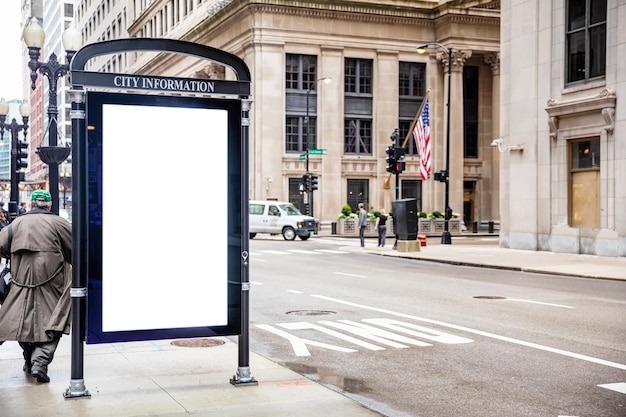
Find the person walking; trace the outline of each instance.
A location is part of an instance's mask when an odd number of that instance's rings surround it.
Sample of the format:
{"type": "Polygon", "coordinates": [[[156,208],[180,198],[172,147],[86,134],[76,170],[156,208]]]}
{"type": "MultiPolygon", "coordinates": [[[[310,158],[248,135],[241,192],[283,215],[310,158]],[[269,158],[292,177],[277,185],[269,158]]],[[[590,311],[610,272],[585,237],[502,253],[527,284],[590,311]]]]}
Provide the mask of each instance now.
{"type": "Polygon", "coordinates": [[[25,202],[21,202],[19,207],[18,210],[18,216],[20,216],[26,213],[27,211],[26,207],[26,203],[25,202]]]}
{"type": "Polygon", "coordinates": [[[384,247],[386,242],[386,234],[387,228],[386,224],[388,217],[386,213],[385,209],[381,209],[378,217],[377,218],[375,226],[378,232],[378,247],[384,247]]]}
{"type": "Polygon", "coordinates": [[[367,213],[364,208],[364,204],[359,202],[358,206],[359,210],[358,217],[358,221],[359,233],[360,243],[361,247],[364,247],[364,234],[367,223],[367,213]]]}
{"type": "Polygon", "coordinates": [[[0,201],[0,211],[3,215],[6,221],[9,223],[11,222],[11,218],[9,213],[8,211],[4,209],[4,202],[0,201]]]}
{"type": "Polygon", "coordinates": [[[35,190],[31,196],[31,210],[25,214],[16,218],[11,225],[0,230],[0,256],[10,257],[12,278],[11,289],[0,310],[0,343],[9,340],[17,341],[22,348],[25,361],[23,370],[41,383],[49,383],[48,366],[52,361],[62,334],[69,334],[71,319],[71,305],[70,290],[71,286],[72,230],[69,222],[51,212],[52,200],[50,193],[44,190],[35,190]]]}

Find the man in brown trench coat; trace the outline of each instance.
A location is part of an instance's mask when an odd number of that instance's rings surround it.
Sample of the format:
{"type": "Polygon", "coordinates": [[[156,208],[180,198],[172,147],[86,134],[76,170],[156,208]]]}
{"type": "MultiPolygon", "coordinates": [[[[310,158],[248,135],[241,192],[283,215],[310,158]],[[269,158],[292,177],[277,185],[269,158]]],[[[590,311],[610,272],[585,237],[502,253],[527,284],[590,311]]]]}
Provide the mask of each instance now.
{"type": "Polygon", "coordinates": [[[23,350],[25,362],[23,370],[35,377],[38,382],[49,382],[48,366],[52,360],[59,341],[63,333],[69,334],[71,318],[71,307],[70,290],[71,284],[72,230],[69,222],[50,212],[52,204],[50,193],[44,190],[36,190],[31,195],[31,211],[15,219],[11,225],[13,238],[9,239],[9,226],[0,230],[0,255],[7,258],[10,254],[12,280],[11,289],[5,301],[0,308],[0,342],[10,340],[18,341],[23,350]]]}

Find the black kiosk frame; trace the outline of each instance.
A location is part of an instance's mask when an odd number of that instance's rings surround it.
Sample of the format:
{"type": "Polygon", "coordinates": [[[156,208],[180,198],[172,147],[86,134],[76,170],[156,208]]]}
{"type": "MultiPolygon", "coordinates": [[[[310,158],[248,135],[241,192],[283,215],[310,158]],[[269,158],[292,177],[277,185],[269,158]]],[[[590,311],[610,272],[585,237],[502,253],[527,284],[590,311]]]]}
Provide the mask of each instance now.
{"type": "Polygon", "coordinates": [[[250,97],[250,72],[244,62],[234,55],[208,46],[178,40],[133,38],[102,42],[85,46],[75,54],[70,65],[71,83],[73,226],[72,324],[71,381],[63,396],[67,399],[91,397],[84,383],[84,344],[186,337],[238,335],[239,360],[237,372],[230,381],[235,386],[258,385],[249,368],[249,301],[248,148],[250,97]],[[237,77],[235,81],[91,72],[83,70],[88,61],[96,56],[133,51],[159,51],[165,53],[184,54],[215,62],[232,69],[237,77]],[[184,188],[195,166],[213,179],[211,188],[184,188]],[[129,184],[129,172],[138,173],[143,185],[134,189],[129,184]],[[167,209],[162,207],[164,190],[172,190],[175,197],[167,209]],[[166,224],[155,222],[165,211],[171,214],[173,220],[166,224]],[[224,216],[219,222],[206,220],[218,214],[224,216]],[[97,91],[97,87],[119,92],[97,91]],[[153,94],[134,94],[143,90],[153,94]]]}

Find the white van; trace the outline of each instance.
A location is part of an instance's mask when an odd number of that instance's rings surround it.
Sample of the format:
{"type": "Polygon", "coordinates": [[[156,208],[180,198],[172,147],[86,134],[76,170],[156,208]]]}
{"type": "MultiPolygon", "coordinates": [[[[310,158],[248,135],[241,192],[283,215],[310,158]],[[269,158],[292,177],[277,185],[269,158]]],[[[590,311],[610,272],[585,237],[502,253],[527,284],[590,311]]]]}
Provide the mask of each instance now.
{"type": "Polygon", "coordinates": [[[296,235],[303,240],[307,240],[315,231],[316,226],[314,217],[304,215],[292,204],[287,202],[269,201],[249,201],[249,235],[251,240],[259,233],[282,234],[285,240],[294,240],[296,235]]]}

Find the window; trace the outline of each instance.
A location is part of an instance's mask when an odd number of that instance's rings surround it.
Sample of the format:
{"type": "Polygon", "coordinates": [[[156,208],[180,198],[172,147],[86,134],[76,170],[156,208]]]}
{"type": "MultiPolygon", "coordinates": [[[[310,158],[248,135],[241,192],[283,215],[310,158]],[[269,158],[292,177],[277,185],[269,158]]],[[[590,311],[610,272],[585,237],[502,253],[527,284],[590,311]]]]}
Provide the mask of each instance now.
{"type": "Polygon", "coordinates": [[[310,89],[314,91],[316,79],[317,56],[287,54],[286,59],[286,89],[290,90],[302,90],[306,91],[310,89]]]}
{"type": "MultiPolygon", "coordinates": [[[[426,64],[419,63],[399,62],[399,118],[398,125],[401,143],[403,143],[420,106],[424,99],[425,89],[425,84],[426,64]]],[[[407,142],[405,147],[407,155],[416,155],[418,154],[412,134],[410,138],[407,142]]]]}
{"type": "Polygon", "coordinates": [[[423,97],[425,89],[425,64],[415,63],[399,62],[399,96],[419,97],[423,97]]]}
{"type": "Polygon", "coordinates": [[[478,158],[478,139],[479,87],[478,78],[479,72],[477,66],[464,66],[463,71],[463,122],[464,144],[464,158],[478,158]]]}
{"type": "Polygon", "coordinates": [[[304,152],[308,149],[313,149],[317,148],[316,118],[317,108],[316,73],[317,56],[304,55],[286,54],[285,78],[286,82],[286,153],[299,153],[304,152]]]}
{"type": "Polygon", "coordinates": [[[352,58],[345,58],[344,63],[344,89],[345,93],[344,102],[344,154],[372,155],[372,117],[373,113],[372,96],[372,60],[352,58]]]}
{"type": "Polygon", "coordinates": [[[67,17],[73,17],[73,4],[66,4],[68,3],[64,4],[64,16],[67,17]]]}
{"type": "Polygon", "coordinates": [[[344,154],[363,154],[372,155],[372,124],[371,120],[351,119],[346,119],[344,127],[344,154]]]}
{"type": "Polygon", "coordinates": [[[422,203],[422,181],[416,180],[401,180],[401,199],[410,198],[416,198],[417,202],[417,207],[418,211],[421,211],[422,203]]]}
{"type": "MultiPolygon", "coordinates": [[[[412,121],[406,120],[401,120],[399,123],[399,129],[400,141],[402,145],[410,128],[412,121]]],[[[412,134],[406,144],[405,151],[406,155],[418,156],[418,151],[415,143],[415,139],[412,134]]],[[[390,142],[390,144],[394,144],[390,142]]]]}
{"type": "Polygon", "coordinates": [[[289,178],[289,201],[296,206],[303,214],[306,209],[304,202],[304,191],[301,190],[302,178],[298,177],[299,178],[289,178]]]}
{"type": "Polygon", "coordinates": [[[369,180],[365,179],[347,179],[347,203],[351,208],[353,212],[358,212],[358,204],[363,203],[367,211],[369,207],[369,180]]]}
{"type": "Polygon", "coordinates": [[[300,153],[304,152],[308,149],[317,149],[316,130],[316,117],[309,117],[308,124],[308,132],[306,117],[292,116],[286,116],[286,152],[291,153],[295,152],[300,153]]]}
{"type": "Polygon", "coordinates": [[[566,33],[567,47],[567,72],[566,77],[568,83],[584,81],[604,76],[606,64],[606,19],[607,11],[606,0],[568,0],[567,5],[566,33]]]}
{"type": "Polygon", "coordinates": [[[570,226],[578,228],[600,228],[600,139],[585,139],[570,142],[570,187],[569,214],[570,226]]]}
{"type": "Polygon", "coordinates": [[[372,95],[372,80],[373,76],[372,71],[372,60],[349,58],[345,58],[345,74],[344,78],[345,90],[346,93],[364,94],[372,95]]]}

